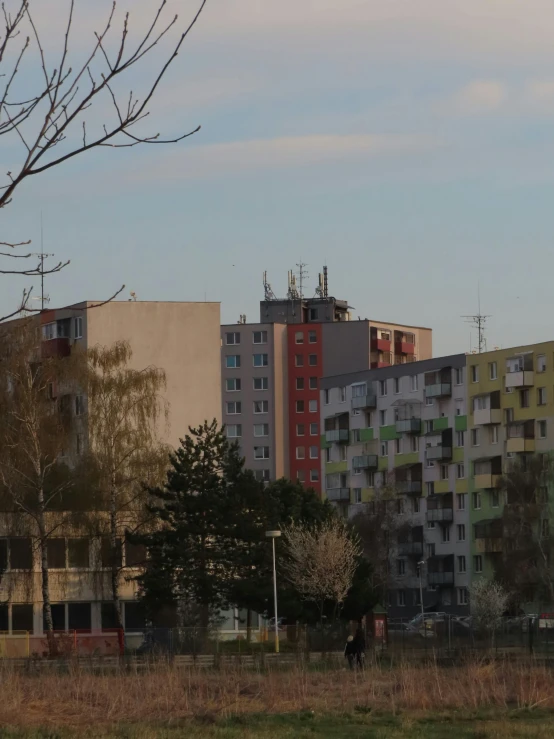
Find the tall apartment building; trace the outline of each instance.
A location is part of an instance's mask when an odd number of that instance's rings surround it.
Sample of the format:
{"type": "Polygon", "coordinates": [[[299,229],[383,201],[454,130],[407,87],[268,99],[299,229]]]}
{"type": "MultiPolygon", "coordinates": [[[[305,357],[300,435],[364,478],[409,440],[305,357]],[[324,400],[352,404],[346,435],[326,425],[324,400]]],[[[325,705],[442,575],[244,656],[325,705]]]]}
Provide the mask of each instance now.
{"type": "Polygon", "coordinates": [[[473,533],[471,545],[471,575],[492,577],[498,564],[509,548],[502,518],[507,500],[497,486],[500,476],[509,469],[511,463],[519,458],[524,463],[528,455],[552,452],[554,445],[554,341],[493,351],[468,356],[468,392],[469,404],[467,452],[469,467],[470,521],[473,533]]]}
{"type": "MultiPolygon", "coordinates": [[[[220,322],[220,307],[218,303],[156,302],[112,302],[99,307],[87,301],[64,308],[44,311],[38,316],[41,324],[41,352],[43,357],[67,356],[78,347],[84,349],[97,345],[109,346],[118,340],[128,340],[133,351],[131,366],[136,369],[152,366],[165,369],[167,380],[165,399],[169,405],[169,426],[161,429],[163,440],[175,447],[190,427],[200,425],[204,420],[221,419],[220,322]]],[[[55,629],[96,629],[112,626],[108,568],[102,576],[104,553],[102,540],[59,529],[49,548],[51,595],[55,629]]],[[[26,631],[41,635],[43,627],[39,561],[36,547],[29,536],[7,538],[6,518],[0,515],[0,559],[5,567],[0,583],[0,630],[9,632],[26,631]]],[[[127,629],[139,628],[140,622],[135,595],[135,582],[123,580],[121,587],[124,623],[127,629]]],[[[123,542],[122,564],[130,564],[132,549],[123,542]]],[[[66,404],[78,416],[80,404],[73,402],[66,404]]]]}
{"type": "Polygon", "coordinates": [[[396,537],[390,552],[389,614],[398,617],[415,615],[421,609],[419,571],[421,567],[424,606],[457,613],[466,612],[469,571],[470,527],[465,439],[467,423],[465,370],[467,357],[462,354],[325,378],[321,382],[321,443],[324,455],[321,470],[326,497],[351,516],[363,510],[374,516],[379,511],[386,489],[393,497],[396,537]]]}
{"type": "Polygon", "coordinates": [[[348,303],[326,295],[326,291],[316,298],[300,298],[289,284],[289,299],[278,299],[266,288],[266,299],[260,303],[260,323],[252,324],[240,323],[221,326],[223,419],[229,436],[238,440],[247,465],[260,479],[267,480],[284,476],[299,480],[321,493],[319,434],[321,412],[319,395],[321,378],[339,373],[360,371],[368,368],[403,364],[432,357],[432,333],[430,329],[365,320],[352,321],[348,303]]]}

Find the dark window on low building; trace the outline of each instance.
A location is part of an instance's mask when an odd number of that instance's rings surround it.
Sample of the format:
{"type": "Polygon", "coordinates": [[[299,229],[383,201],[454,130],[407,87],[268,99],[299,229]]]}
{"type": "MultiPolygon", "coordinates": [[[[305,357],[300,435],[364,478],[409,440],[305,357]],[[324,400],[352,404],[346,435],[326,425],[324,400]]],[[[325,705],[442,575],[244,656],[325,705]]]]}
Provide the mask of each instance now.
{"type": "Polygon", "coordinates": [[[27,631],[33,634],[33,604],[14,604],[12,607],[12,632],[23,631],[27,631]]]}
{"type": "Polygon", "coordinates": [[[65,569],[66,565],[66,543],[64,538],[52,538],[47,540],[47,557],[48,567],[54,569],[65,569]]]}
{"type": "Polygon", "coordinates": [[[32,553],[31,538],[16,537],[18,538],[11,538],[9,543],[10,555],[10,569],[32,569],[33,560],[32,553]]]}
{"type": "Polygon", "coordinates": [[[103,568],[111,568],[114,561],[114,559],[117,567],[122,567],[122,550],[121,541],[118,540],[115,552],[112,551],[111,541],[109,537],[103,537],[101,544],[101,559],[103,568]]]}
{"type": "Polygon", "coordinates": [[[91,631],[91,603],[68,603],[68,627],[70,630],[85,631],[91,631]]]}
{"type": "Polygon", "coordinates": [[[146,549],[144,545],[131,543],[126,537],[125,544],[125,560],[126,566],[140,566],[145,563],[146,555],[146,549]]]}
{"type": "Polygon", "coordinates": [[[87,568],[90,566],[89,553],[89,540],[85,538],[75,538],[73,539],[68,539],[68,564],[70,568],[87,568]]]}
{"type": "Polygon", "coordinates": [[[0,574],[6,571],[8,564],[8,543],[7,539],[0,539],[0,574]]]}
{"type": "MultiPolygon", "coordinates": [[[[65,612],[65,604],[61,603],[51,604],[52,617],[53,627],[54,631],[66,631],[65,612]]],[[[46,632],[47,630],[46,620],[43,613],[43,631],[46,632]]]]}
{"type": "Polygon", "coordinates": [[[118,628],[118,623],[116,611],[114,604],[111,602],[103,602],[101,605],[101,625],[103,630],[114,630],[118,628]]]}
{"type": "Polygon", "coordinates": [[[141,631],[145,628],[146,624],[145,612],[141,603],[129,601],[124,603],[124,623],[126,631],[141,631]]]}
{"type": "Polygon", "coordinates": [[[7,605],[0,605],[0,632],[8,632],[9,628],[8,607],[7,605]]]}

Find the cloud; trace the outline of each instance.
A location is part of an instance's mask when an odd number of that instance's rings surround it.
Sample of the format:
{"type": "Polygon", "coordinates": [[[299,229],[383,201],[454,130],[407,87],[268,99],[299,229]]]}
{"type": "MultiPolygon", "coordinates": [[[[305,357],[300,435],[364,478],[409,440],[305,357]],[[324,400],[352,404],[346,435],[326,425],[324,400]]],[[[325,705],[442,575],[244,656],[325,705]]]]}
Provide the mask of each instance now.
{"type": "Polygon", "coordinates": [[[440,103],[439,107],[443,112],[462,115],[478,115],[491,113],[496,111],[508,100],[508,87],[503,83],[496,80],[475,80],[463,87],[447,100],[440,103]]]}

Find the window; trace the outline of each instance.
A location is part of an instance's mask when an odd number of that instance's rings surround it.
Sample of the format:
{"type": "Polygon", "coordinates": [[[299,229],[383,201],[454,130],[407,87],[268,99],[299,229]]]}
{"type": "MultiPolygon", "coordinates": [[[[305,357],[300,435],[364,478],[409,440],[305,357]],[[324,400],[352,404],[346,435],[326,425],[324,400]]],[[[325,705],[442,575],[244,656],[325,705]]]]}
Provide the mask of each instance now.
{"type": "Polygon", "coordinates": [[[91,603],[68,603],[68,630],[78,630],[81,632],[91,631],[91,603]]]}
{"type": "Polygon", "coordinates": [[[146,549],[144,545],[134,543],[129,539],[129,535],[127,531],[124,542],[125,558],[125,564],[129,567],[137,567],[146,563],[146,549]]]}
{"type": "Polygon", "coordinates": [[[441,464],[440,467],[440,479],[443,480],[448,480],[449,474],[449,466],[446,464],[441,464]]]}
{"type": "Polygon", "coordinates": [[[256,367],[264,367],[268,366],[268,354],[254,354],[253,357],[253,366],[256,367]]]}
{"type": "Polygon", "coordinates": [[[399,438],[395,440],[395,454],[400,454],[401,452],[401,439],[399,438]]]}
{"type": "Polygon", "coordinates": [[[340,461],[346,461],[347,459],[347,449],[346,445],[340,445],[339,448],[339,453],[340,461]]]}
{"type": "Polygon", "coordinates": [[[417,391],[418,389],[418,375],[414,375],[412,376],[411,377],[411,390],[413,391],[417,391]]]}
{"type": "Polygon", "coordinates": [[[370,489],[375,487],[375,473],[372,471],[368,471],[367,474],[367,485],[370,489]]]}
{"type": "Polygon", "coordinates": [[[315,308],[310,308],[310,320],[313,321],[317,321],[319,317],[319,309],[315,308]]]}
{"type": "Polygon", "coordinates": [[[75,398],[75,415],[77,416],[81,416],[85,413],[84,406],[84,396],[82,395],[76,395],[75,398]]]}
{"type": "Polygon", "coordinates": [[[261,331],[253,331],[253,344],[267,344],[268,338],[268,332],[265,330],[261,331]]]}
{"type": "Polygon", "coordinates": [[[12,632],[23,631],[34,632],[33,617],[33,604],[14,604],[12,607],[12,632]]]}
{"type": "Polygon", "coordinates": [[[353,491],[354,503],[361,503],[362,501],[362,492],[361,488],[353,488],[353,491]]]}
{"type": "Polygon", "coordinates": [[[428,497],[434,495],[434,482],[427,482],[425,483],[426,487],[426,493],[428,497]]]}
{"type": "Polygon", "coordinates": [[[467,588],[458,588],[457,591],[457,604],[460,605],[468,605],[469,599],[468,592],[467,588]]]}
{"type": "Polygon", "coordinates": [[[42,328],[42,336],[44,340],[51,340],[57,338],[56,323],[45,324],[42,328]]]}
{"type": "Polygon", "coordinates": [[[88,538],[71,538],[67,540],[68,563],[68,567],[73,569],[78,568],[88,568],[90,565],[89,540],[88,538]]]}
{"type": "Polygon", "coordinates": [[[426,419],[424,429],[425,427],[425,433],[427,434],[432,432],[433,430],[433,421],[431,420],[427,420],[426,419]]]}
{"type": "Polygon", "coordinates": [[[497,490],[491,490],[491,507],[496,508],[500,507],[499,506],[499,491],[497,490]]]}
{"type": "Polygon", "coordinates": [[[388,442],[386,441],[382,441],[381,444],[381,456],[386,457],[388,456],[388,442]]]}
{"type": "Polygon", "coordinates": [[[11,538],[9,544],[9,556],[10,569],[32,569],[33,562],[31,538],[17,537],[15,538],[11,538]]]}
{"type": "Polygon", "coordinates": [[[253,379],[253,389],[257,391],[266,390],[268,390],[268,378],[266,377],[259,377],[253,379]]]}
{"type": "Polygon", "coordinates": [[[448,526],[443,526],[442,529],[442,543],[446,543],[450,542],[450,527],[448,526]]]}
{"type": "Polygon", "coordinates": [[[295,357],[295,366],[298,367],[303,367],[304,365],[304,358],[302,354],[296,354],[295,357]]]}
{"type": "Polygon", "coordinates": [[[299,413],[303,413],[305,409],[305,404],[304,400],[297,400],[296,403],[296,412],[299,413]]]}
{"type": "Polygon", "coordinates": [[[472,383],[476,383],[479,382],[479,366],[477,365],[471,365],[471,379],[472,383]]]}
{"type": "Polygon", "coordinates": [[[483,568],[482,555],[475,555],[474,558],[474,572],[478,574],[483,572],[483,568]]]}
{"type": "Polygon", "coordinates": [[[254,476],[257,481],[262,482],[268,482],[270,479],[270,471],[266,469],[262,470],[255,470],[254,472],[254,476]]]}
{"type": "Polygon", "coordinates": [[[425,544],[426,553],[427,557],[434,557],[435,555],[435,543],[425,544]]]}
{"type": "Polygon", "coordinates": [[[400,576],[405,575],[406,569],[406,564],[405,560],[401,559],[400,559],[398,560],[397,561],[397,574],[400,576]]]}
{"type": "Polygon", "coordinates": [[[523,408],[529,408],[530,406],[530,393],[529,389],[524,389],[520,390],[520,407],[523,408]]]}
{"type": "Polygon", "coordinates": [[[475,447],[480,445],[480,429],[476,428],[472,429],[471,430],[471,445],[475,447]]]}
{"type": "Polygon", "coordinates": [[[318,386],[317,379],[317,377],[310,377],[309,380],[309,389],[312,390],[317,390],[318,386]]]}
{"type": "Polygon", "coordinates": [[[514,409],[512,408],[507,408],[505,411],[505,420],[506,424],[512,423],[514,420],[514,409]]]}
{"type": "Polygon", "coordinates": [[[310,435],[313,436],[317,436],[318,434],[318,424],[316,423],[310,423],[310,435]]]}
{"type": "Polygon", "coordinates": [[[240,401],[227,401],[226,404],[226,413],[229,415],[234,415],[241,414],[242,405],[240,401]]]}
{"type": "Polygon", "coordinates": [[[461,493],[456,495],[457,501],[457,508],[460,512],[461,511],[466,509],[466,502],[467,494],[465,493],[461,493]]]}
{"type": "Polygon", "coordinates": [[[361,441],[361,430],[359,429],[353,429],[351,432],[351,439],[352,443],[360,443],[361,441]]]}
{"type": "Polygon", "coordinates": [[[270,451],[269,447],[265,446],[254,446],[254,459],[270,459],[270,451]]]}
{"type": "Polygon", "coordinates": [[[457,541],[460,542],[464,542],[466,537],[465,526],[465,524],[458,524],[457,527],[457,541]]]}
{"type": "Polygon", "coordinates": [[[341,403],[347,402],[346,401],[346,387],[340,387],[339,390],[339,399],[341,403]]]}
{"type": "Polygon", "coordinates": [[[381,410],[380,412],[379,410],[380,426],[382,426],[386,425],[386,412],[385,410],[381,410]]]}
{"type": "Polygon", "coordinates": [[[455,384],[458,385],[462,385],[463,383],[463,368],[456,368],[455,371],[455,384]]]}
{"type": "Polygon", "coordinates": [[[109,537],[102,537],[101,542],[100,558],[102,568],[111,568],[114,563],[117,567],[122,567],[123,551],[121,538],[117,540],[115,550],[113,550],[110,539],[109,537]]]}
{"type": "Polygon", "coordinates": [[[465,555],[461,555],[457,557],[458,567],[458,572],[461,573],[466,573],[466,557],[465,555]]]}
{"type": "Polygon", "coordinates": [[[456,445],[457,447],[461,447],[465,446],[465,431],[457,431],[456,434],[456,445]]]}
{"type": "Polygon", "coordinates": [[[314,445],[312,445],[309,450],[309,454],[311,459],[317,459],[318,457],[318,447],[314,445]]]}
{"type": "Polygon", "coordinates": [[[101,625],[103,630],[114,630],[118,628],[118,620],[115,608],[113,602],[102,602],[101,605],[101,625]]]}
{"type": "Polygon", "coordinates": [[[419,437],[417,436],[411,435],[410,438],[410,451],[413,452],[417,452],[419,449],[419,437]]]}
{"type": "Polygon", "coordinates": [[[128,601],[122,604],[124,607],[124,623],[125,631],[130,632],[139,632],[144,631],[146,624],[146,620],[144,608],[140,602],[128,601]]]}
{"type": "Polygon", "coordinates": [[[305,447],[303,446],[299,446],[297,447],[296,448],[296,459],[301,460],[305,459],[305,447]]]}
{"type": "Polygon", "coordinates": [[[312,413],[316,413],[318,409],[318,401],[315,399],[311,400],[309,400],[309,412],[312,413]]]}
{"type": "Polygon", "coordinates": [[[382,379],[379,383],[379,392],[380,396],[386,396],[387,394],[387,381],[382,379]]]}
{"type": "Polygon", "coordinates": [[[77,456],[79,456],[83,453],[84,447],[84,437],[82,433],[77,433],[76,436],[76,452],[77,456]]]}
{"type": "Polygon", "coordinates": [[[241,378],[226,378],[226,392],[237,392],[241,390],[241,378]]]}
{"type": "Polygon", "coordinates": [[[230,333],[226,333],[226,345],[236,345],[240,344],[241,340],[241,336],[239,332],[228,332],[230,333]]]}
{"type": "Polygon", "coordinates": [[[426,396],[425,401],[426,406],[430,406],[434,405],[434,398],[432,397],[427,397],[426,396]]]}
{"type": "Polygon", "coordinates": [[[400,378],[394,378],[394,392],[395,394],[399,394],[400,392],[400,378]]]}
{"type": "Polygon", "coordinates": [[[309,366],[316,366],[317,364],[317,355],[315,354],[310,354],[309,357],[309,366]]]}
{"type": "Polygon", "coordinates": [[[295,343],[298,344],[303,344],[304,342],[304,333],[301,331],[297,331],[295,334],[295,343]]]}
{"type": "Polygon", "coordinates": [[[234,368],[241,368],[241,359],[240,355],[226,355],[226,367],[231,369],[234,368]]]}
{"type": "Polygon", "coordinates": [[[325,405],[329,405],[330,401],[330,391],[327,389],[325,389],[324,392],[324,403],[325,405]]]}
{"type": "Polygon", "coordinates": [[[537,389],[537,405],[546,405],[547,401],[547,394],[545,386],[537,389]]]}
{"type": "Polygon", "coordinates": [[[254,432],[254,437],[265,437],[269,436],[269,424],[254,424],[253,430],[254,432]]]}
{"type": "Polygon", "coordinates": [[[229,438],[240,438],[242,435],[242,424],[231,424],[226,426],[227,436],[229,438]]]}
{"type": "Polygon", "coordinates": [[[308,331],[308,339],[309,343],[316,343],[317,341],[317,334],[315,330],[312,330],[308,331]]]}
{"type": "Polygon", "coordinates": [[[297,377],[296,380],[296,390],[304,390],[305,388],[305,381],[303,377],[297,377]]]}
{"type": "Polygon", "coordinates": [[[331,450],[330,448],[326,448],[325,451],[325,461],[327,462],[331,462],[331,450]]]}
{"type": "Polygon", "coordinates": [[[488,366],[489,368],[489,379],[491,380],[495,380],[498,378],[497,369],[497,362],[490,362],[488,366]]]}
{"type": "Polygon", "coordinates": [[[427,469],[434,468],[435,466],[435,462],[432,460],[426,458],[425,462],[425,466],[427,469]]]}
{"type": "Polygon", "coordinates": [[[65,538],[56,538],[54,537],[47,540],[47,559],[48,567],[54,569],[66,569],[66,545],[65,538]]]}
{"type": "Polygon", "coordinates": [[[415,515],[416,514],[420,513],[420,499],[416,497],[415,496],[412,500],[412,511],[415,515]]]}
{"type": "Polygon", "coordinates": [[[305,425],[303,424],[297,424],[296,427],[296,435],[299,436],[304,436],[305,434],[305,425]]]}
{"type": "Polygon", "coordinates": [[[455,416],[459,416],[463,415],[463,405],[461,401],[456,401],[455,408],[455,416]]]}
{"type": "Polygon", "coordinates": [[[258,401],[253,401],[253,410],[254,414],[263,414],[268,413],[269,409],[269,400],[262,400],[258,401]]]}
{"type": "Polygon", "coordinates": [[[398,590],[397,593],[397,606],[402,607],[406,606],[406,594],[404,590],[398,590]]]}
{"type": "Polygon", "coordinates": [[[473,509],[476,510],[480,510],[481,508],[481,494],[478,492],[474,492],[472,497],[473,501],[473,509]]]}
{"type": "Polygon", "coordinates": [[[546,356],[544,355],[538,355],[537,358],[537,373],[541,373],[546,371],[546,356]]]}
{"type": "Polygon", "coordinates": [[[498,425],[494,425],[490,427],[490,443],[493,444],[497,444],[499,439],[499,429],[498,425]]]}
{"type": "Polygon", "coordinates": [[[311,469],[310,472],[310,481],[313,482],[318,482],[319,480],[319,470],[315,469],[311,469]]]}
{"type": "Polygon", "coordinates": [[[539,439],[543,439],[547,438],[547,421],[545,420],[542,420],[538,421],[538,437],[539,439]]]}
{"type": "Polygon", "coordinates": [[[82,338],[83,334],[83,318],[81,317],[75,317],[74,320],[74,339],[78,339],[82,338]]]}

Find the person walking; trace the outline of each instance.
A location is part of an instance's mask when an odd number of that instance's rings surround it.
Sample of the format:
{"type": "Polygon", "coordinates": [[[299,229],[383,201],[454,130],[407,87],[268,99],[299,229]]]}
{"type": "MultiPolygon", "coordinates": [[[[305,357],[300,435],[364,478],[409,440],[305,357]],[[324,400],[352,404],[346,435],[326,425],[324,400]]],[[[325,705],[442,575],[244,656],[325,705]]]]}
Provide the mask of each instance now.
{"type": "Polygon", "coordinates": [[[350,669],[353,670],[354,668],[354,662],[356,655],[356,646],[354,642],[354,638],[352,635],[348,635],[344,651],[344,656],[347,658],[350,669]]]}
{"type": "Polygon", "coordinates": [[[353,641],[354,648],[354,652],[357,666],[361,669],[363,669],[364,665],[366,644],[363,630],[360,626],[356,631],[353,641]]]}

